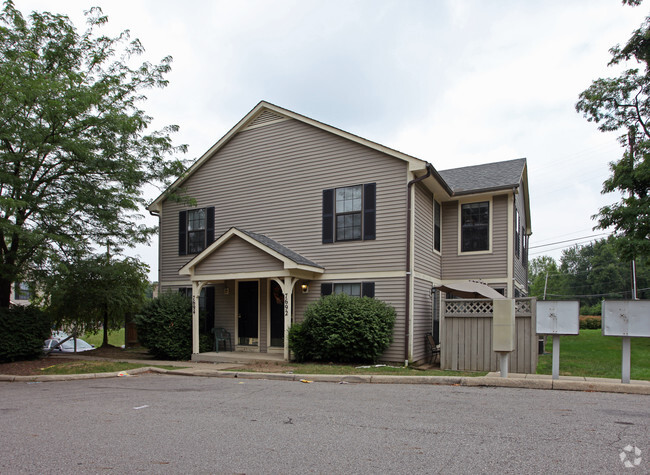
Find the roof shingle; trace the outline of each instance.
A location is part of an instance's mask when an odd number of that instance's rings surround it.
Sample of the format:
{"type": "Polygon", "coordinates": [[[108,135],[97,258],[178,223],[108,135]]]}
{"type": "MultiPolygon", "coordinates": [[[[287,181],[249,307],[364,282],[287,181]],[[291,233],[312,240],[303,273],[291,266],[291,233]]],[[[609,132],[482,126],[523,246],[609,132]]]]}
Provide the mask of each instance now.
{"type": "Polygon", "coordinates": [[[522,175],[526,162],[525,158],[511,160],[458,168],[439,171],[439,173],[447,183],[455,194],[475,193],[476,192],[511,188],[519,186],[522,175]]]}

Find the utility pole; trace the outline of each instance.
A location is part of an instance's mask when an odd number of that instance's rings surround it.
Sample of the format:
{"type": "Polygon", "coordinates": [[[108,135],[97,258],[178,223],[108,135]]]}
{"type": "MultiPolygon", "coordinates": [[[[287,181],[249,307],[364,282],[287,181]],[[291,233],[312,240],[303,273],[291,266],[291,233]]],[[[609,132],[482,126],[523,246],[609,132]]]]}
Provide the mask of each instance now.
{"type": "Polygon", "coordinates": [[[545,280],[544,292],[543,296],[543,300],[546,300],[547,286],[548,282],[548,278],[549,274],[547,269],[545,280]]]}
{"type": "Polygon", "coordinates": [[[632,259],[631,263],[632,281],[632,300],[638,300],[637,293],[636,271],[635,259],[632,259]]]}

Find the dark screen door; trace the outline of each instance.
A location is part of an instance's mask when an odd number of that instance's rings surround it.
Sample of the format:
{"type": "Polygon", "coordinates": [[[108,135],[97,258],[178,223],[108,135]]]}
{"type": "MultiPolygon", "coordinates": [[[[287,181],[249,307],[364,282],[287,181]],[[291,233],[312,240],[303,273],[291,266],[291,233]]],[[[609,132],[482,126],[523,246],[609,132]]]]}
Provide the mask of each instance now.
{"type": "Polygon", "coordinates": [[[258,345],[258,281],[245,281],[239,282],[238,301],[238,345],[258,345]]]}

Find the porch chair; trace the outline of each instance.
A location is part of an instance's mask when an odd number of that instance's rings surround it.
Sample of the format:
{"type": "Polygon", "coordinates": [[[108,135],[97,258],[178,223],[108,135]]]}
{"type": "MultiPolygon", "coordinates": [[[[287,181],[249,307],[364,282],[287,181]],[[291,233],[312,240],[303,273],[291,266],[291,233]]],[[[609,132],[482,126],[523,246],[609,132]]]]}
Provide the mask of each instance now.
{"type": "Polygon", "coordinates": [[[437,356],[439,362],[440,354],[440,347],[436,343],[433,337],[432,333],[427,333],[425,336],[425,343],[427,347],[427,351],[430,356],[429,364],[433,364],[435,356],[437,356]]]}
{"type": "Polygon", "coordinates": [[[219,350],[219,346],[220,342],[224,342],[224,346],[227,352],[229,346],[230,350],[228,351],[233,351],[232,342],[230,333],[226,329],[221,327],[211,329],[215,336],[215,350],[218,354],[219,350]]]}

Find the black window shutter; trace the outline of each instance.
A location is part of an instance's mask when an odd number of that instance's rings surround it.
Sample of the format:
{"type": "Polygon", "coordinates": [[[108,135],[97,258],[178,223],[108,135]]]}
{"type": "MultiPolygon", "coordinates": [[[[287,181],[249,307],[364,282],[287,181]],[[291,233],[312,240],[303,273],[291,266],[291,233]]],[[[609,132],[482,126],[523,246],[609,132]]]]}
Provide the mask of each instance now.
{"type": "Polygon", "coordinates": [[[187,211],[179,211],[179,226],[178,251],[179,255],[187,255],[187,246],[186,242],[187,236],[187,211]]]}
{"type": "Polygon", "coordinates": [[[363,199],[364,204],[363,217],[363,240],[376,240],[376,183],[364,184],[363,191],[364,194],[363,199]]]}
{"type": "Polygon", "coordinates": [[[333,243],[334,239],[334,189],[323,190],[323,202],[322,225],[322,243],[333,243]]]}
{"type": "Polygon", "coordinates": [[[367,297],[374,298],[375,294],[375,283],[373,282],[363,282],[362,285],[362,291],[361,296],[363,297],[367,297]]]}
{"type": "Polygon", "coordinates": [[[331,295],[333,290],[333,284],[331,283],[321,283],[321,296],[324,296],[331,295]]]}
{"type": "Polygon", "coordinates": [[[208,207],[206,210],[206,247],[213,243],[215,239],[215,207],[208,207]]]}

